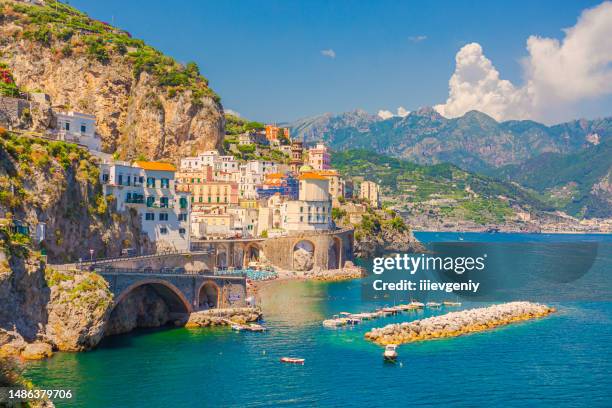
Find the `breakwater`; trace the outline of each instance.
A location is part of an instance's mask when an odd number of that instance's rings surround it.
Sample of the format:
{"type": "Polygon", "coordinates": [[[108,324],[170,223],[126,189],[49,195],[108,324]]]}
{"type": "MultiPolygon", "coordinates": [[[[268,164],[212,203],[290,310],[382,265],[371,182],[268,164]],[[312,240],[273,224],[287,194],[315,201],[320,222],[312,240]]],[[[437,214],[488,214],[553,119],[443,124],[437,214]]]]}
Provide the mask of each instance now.
{"type": "Polygon", "coordinates": [[[376,328],[366,333],[365,338],[380,345],[399,344],[438,338],[456,337],[465,334],[487,330],[513,323],[542,317],[554,312],[554,308],[542,304],[527,302],[511,302],[503,304],[449,313],[442,315],[414,321],[388,325],[381,328],[376,328]]]}
{"type": "Polygon", "coordinates": [[[259,320],[262,316],[262,311],[258,308],[245,307],[241,308],[213,309],[191,313],[185,327],[189,328],[198,327],[204,327],[225,325],[229,325],[233,323],[244,324],[248,322],[253,322],[259,320]]]}

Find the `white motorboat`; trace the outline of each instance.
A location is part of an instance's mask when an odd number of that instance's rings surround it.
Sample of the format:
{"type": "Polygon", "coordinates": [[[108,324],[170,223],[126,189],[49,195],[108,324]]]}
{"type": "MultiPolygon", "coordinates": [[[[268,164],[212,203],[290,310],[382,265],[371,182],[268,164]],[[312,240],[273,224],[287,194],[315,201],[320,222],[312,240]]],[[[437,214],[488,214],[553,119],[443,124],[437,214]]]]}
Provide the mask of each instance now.
{"type": "Polygon", "coordinates": [[[383,355],[384,359],[388,361],[395,361],[398,355],[397,350],[398,345],[394,344],[388,344],[390,345],[386,345],[383,355]]]}

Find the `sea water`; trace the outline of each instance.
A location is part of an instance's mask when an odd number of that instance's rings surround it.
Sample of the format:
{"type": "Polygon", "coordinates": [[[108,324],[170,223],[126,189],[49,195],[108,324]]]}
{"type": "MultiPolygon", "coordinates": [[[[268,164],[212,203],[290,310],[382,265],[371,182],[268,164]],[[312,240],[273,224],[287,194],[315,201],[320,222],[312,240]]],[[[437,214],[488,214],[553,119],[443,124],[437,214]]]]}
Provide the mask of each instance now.
{"type": "MultiPolygon", "coordinates": [[[[97,407],[216,407],[311,406],[333,407],[478,406],[530,407],[535,406],[575,407],[579,406],[610,407],[612,399],[612,304],[604,298],[612,287],[602,287],[604,300],[553,301],[559,312],[548,317],[461,337],[401,345],[397,364],[383,363],[381,347],[364,340],[364,332],[394,322],[407,321],[487,304],[463,299],[460,308],[427,309],[369,321],[353,327],[334,329],[322,328],[321,321],[343,311],[354,312],[371,311],[389,300],[366,300],[362,294],[362,281],[334,282],[271,282],[261,290],[266,326],[270,329],[265,333],[236,333],[227,328],[218,328],[138,330],[129,334],[106,338],[96,350],[82,353],[58,353],[50,360],[27,363],[25,376],[41,388],[71,389],[75,398],[69,401],[55,400],[56,406],[97,407]],[[305,358],[305,365],[282,364],[278,360],[284,356],[305,358]]],[[[521,242],[597,242],[605,246],[612,242],[610,235],[551,235],[419,233],[417,237],[423,241],[521,242]]],[[[595,267],[611,272],[609,252],[601,251],[595,267]]]]}

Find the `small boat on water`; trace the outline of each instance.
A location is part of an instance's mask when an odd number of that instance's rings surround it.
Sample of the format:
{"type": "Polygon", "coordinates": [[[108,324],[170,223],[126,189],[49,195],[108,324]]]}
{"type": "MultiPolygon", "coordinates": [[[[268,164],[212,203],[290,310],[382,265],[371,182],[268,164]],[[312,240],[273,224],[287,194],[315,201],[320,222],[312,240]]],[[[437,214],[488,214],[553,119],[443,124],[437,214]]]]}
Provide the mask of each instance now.
{"type": "Polygon", "coordinates": [[[435,302],[427,302],[426,306],[428,307],[437,308],[441,306],[441,303],[435,302]]]}
{"type": "Polygon", "coordinates": [[[286,357],[282,357],[280,360],[280,362],[286,363],[299,364],[303,365],[305,361],[305,359],[301,358],[286,357]]]}
{"type": "Polygon", "coordinates": [[[346,318],[346,323],[350,325],[355,325],[361,323],[362,319],[353,316],[351,317],[346,318]]]}
{"type": "Polygon", "coordinates": [[[267,330],[267,328],[261,325],[253,323],[252,323],[244,329],[253,332],[263,332],[267,330]]]}
{"type": "Polygon", "coordinates": [[[453,306],[451,307],[461,306],[461,303],[459,302],[448,301],[444,301],[443,304],[445,306],[453,306]]]}
{"type": "Polygon", "coordinates": [[[415,301],[411,301],[409,305],[410,305],[415,308],[422,308],[426,305],[421,302],[415,301]]]}
{"type": "Polygon", "coordinates": [[[398,355],[397,350],[398,345],[394,344],[388,344],[390,345],[386,345],[383,355],[384,359],[387,361],[394,361],[396,360],[398,355]]]}
{"type": "Polygon", "coordinates": [[[242,331],[244,329],[242,325],[238,324],[232,324],[231,326],[232,330],[238,331],[242,331]]]}
{"type": "Polygon", "coordinates": [[[385,307],[387,308],[383,308],[382,310],[384,313],[393,315],[398,313],[400,311],[394,307],[385,307]]]}

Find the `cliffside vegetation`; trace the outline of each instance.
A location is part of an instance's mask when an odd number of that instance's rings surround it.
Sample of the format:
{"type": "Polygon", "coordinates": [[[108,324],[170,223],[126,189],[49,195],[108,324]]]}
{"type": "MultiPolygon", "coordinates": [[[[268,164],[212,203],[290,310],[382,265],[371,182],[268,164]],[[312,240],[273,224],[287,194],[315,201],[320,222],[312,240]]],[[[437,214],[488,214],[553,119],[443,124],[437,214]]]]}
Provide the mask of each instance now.
{"type": "Polygon", "coordinates": [[[94,19],[66,4],[53,0],[46,1],[41,4],[4,0],[0,0],[0,56],[8,65],[16,86],[27,92],[42,92],[49,95],[53,106],[58,110],[82,112],[96,116],[96,128],[101,137],[103,150],[124,159],[144,158],[171,160],[200,151],[220,147],[223,138],[225,121],[219,96],[213,91],[195,63],[182,64],[132,36],[126,31],[94,19]]]}
{"type": "Polygon", "coordinates": [[[31,234],[38,223],[45,223],[46,235],[41,245],[52,261],[73,261],[88,254],[91,248],[99,256],[118,255],[123,247],[141,247],[139,221],[129,214],[117,214],[103,194],[96,159],[85,150],[74,144],[16,135],[0,128],[0,212],[9,224],[16,220],[29,227],[31,234]],[[87,243],[82,237],[88,237],[87,243]]]}
{"type": "Polygon", "coordinates": [[[83,54],[102,63],[109,63],[112,55],[124,56],[132,62],[134,77],[138,77],[142,72],[147,72],[155,78],[159,86],[164,87],[170,95],[189,89],[196,101],[203,96],[209,96],[219,102],[220,98],[208,86],[208,80],[200,74],[198,66],[192,62],[182,65],[139,39],[134,39],[129,32],[114,27],[105,22],[95,20],[67,4],[54,0],[46,0],[43,5],[33,5],[15,2],[0,2],[2,9],[1,19],[8,19],[22,26],[24,30],[14,35],[22,38],[37,42],[44,46],[51,47],[64,56],[83,54]]]}
{"type": "Polygon", "coordinates": [[[262,123],[254,121],[250,121],[232,114],[225,113],[226,127],[226,136],[234,136],[253,130],[261,130],[265,129],[265,125],[262,123]]]}
{"type": "Polygon", "coordinates": [[[410,211],[414,214],[429,213],[434,207],[439,216],[470,220],[482,224],[502,222],[514,213],[513,207],[529,210],[551,210],[551,206],[541,201],[536,194],[511,183],[498,182],[492,178],[468,172],[450,164],[422,165],[378,154],[365,150],[350,150],[335,153],[332,158],[332,165],[345,175],[356,178],[368,175],[368,179],[379,183],[386,194],[395,198],[392,202],[386,203],[410,211]]]}

